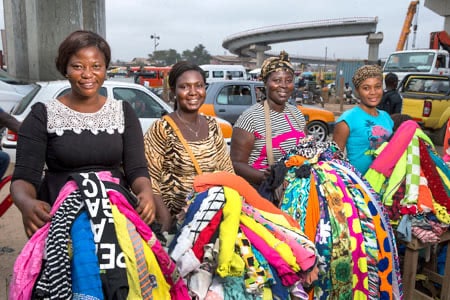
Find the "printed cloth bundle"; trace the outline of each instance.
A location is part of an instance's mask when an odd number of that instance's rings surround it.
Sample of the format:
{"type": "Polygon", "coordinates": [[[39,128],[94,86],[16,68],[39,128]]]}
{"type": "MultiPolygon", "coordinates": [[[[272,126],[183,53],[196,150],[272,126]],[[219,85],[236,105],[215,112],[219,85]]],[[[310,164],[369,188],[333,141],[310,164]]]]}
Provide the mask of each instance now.
{"type": "Polygon", "coordinates": [[[281,159],[277,163],[274,168],[282,171],[277,176],[284,176],[285,193],[279,205],[282,211],[293,217],[310,240],[314,241],[319,256],[319,279],[314,284],[314,299],[401,299],[403,295],[401,281],[400,268],[395,239],[387,214],[378,195],[356,169],[345,159],[343,154],[333,142],[316,142],[312,137],[307,137],[281,159]]]}
{"type": "Polygon", "coordinates": [[[195,176],[194,182],[194,192],[188,197],[189,203],[179,229],[168,250],[171,257],[176,263],[181,275],[187,283],[192,299],[289,299],[292,295],[299,299],[309,299],[304,287],[307,273],[316,267],[317,261],[315,246],[303,233],[294,219],[281,211],[269,201],[261,197],[255,189],[241,177],[227,172],[217,172],[195,176]]]}
{"type": "Polygon", "coordinates": [[[65,184],[52,208],[52,221],[38,230],[26,244],[15,262],[13,277],[11,282],[9,299],[141,299],[190,299],[187,288],[179,274],[175,264],[171,259],[147,224],[142,221],[134,208],[137,203],[136,197],[118,183],[118,179],[112,177],[110,172],[72,173],[71,180],[65,184]]]}
{"type": "Polygon", "coordinates": [[[424,243],[429,242],[434,243],[440,241],[440,236],[447,230],[450,223],[450,168],[437,153],[432,142],[415,121],[407,121],[402,123],[389,142],[384,144],[377,151],[377,157],[371,165],[365,176],[375,190],[382,195],[382,201],[387,209],[392,223],[396,228],[399,239],[409,242],[413,235],[424,243]]]}

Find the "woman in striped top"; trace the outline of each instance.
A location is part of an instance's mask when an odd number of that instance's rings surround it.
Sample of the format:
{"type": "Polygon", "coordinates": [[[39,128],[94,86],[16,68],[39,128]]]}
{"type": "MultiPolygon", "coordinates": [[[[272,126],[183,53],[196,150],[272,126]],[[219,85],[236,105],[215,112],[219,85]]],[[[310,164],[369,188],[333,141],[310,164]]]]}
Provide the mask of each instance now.
{"type": "Polygon", "coordinates": [[[234,125],[230,151],[231,158],[236,173],[244,178],[257,188],[270,172],[270,167],[267,149],[268,142],[270,142],[273,153],[273,161],[276,161],[283,156],[301,140],[307,135],[304,115],[293,105],[287,103],[294,89],[294,70],[286,53],[282,51],[279,56],[266,59],[263,64],[261,70],[262,79],[265,84],[267,96],[265,100],[252,106],[245,110],[234,125]],[[271,135],[267,140],[266,135],[271,135]]]}

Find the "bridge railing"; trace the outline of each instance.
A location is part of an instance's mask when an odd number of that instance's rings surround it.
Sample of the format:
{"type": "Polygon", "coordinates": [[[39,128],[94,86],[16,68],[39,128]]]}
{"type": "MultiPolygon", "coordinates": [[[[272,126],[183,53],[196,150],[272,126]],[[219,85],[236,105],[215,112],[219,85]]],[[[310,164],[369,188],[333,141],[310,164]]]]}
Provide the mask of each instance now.
{"type": "Polygon", "coordinates": [[[377,23],[378,21],[378,17],[354,17],[350,18],[341,18],[322,20],[291,23],[279,25],[274,25],[257,28],[240,32],[229,36],[225,38],[224,43],[228,41],[254,34],[262,34],[278,30],[282,30],[297,29],[304,27],[306,28],[311,27],[316,27],[327,26],[348,24],[377,23]]]}

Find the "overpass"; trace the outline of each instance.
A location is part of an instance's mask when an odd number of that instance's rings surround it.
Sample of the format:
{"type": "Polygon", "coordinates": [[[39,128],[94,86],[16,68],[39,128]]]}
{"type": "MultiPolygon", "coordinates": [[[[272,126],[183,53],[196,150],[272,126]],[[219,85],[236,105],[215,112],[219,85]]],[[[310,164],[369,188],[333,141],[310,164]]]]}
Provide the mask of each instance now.
{"type": "Polygon", "coordinates": [[[293,23],[280,25],[269,26],[245,31],[228,36],[223,42],[222,46],[234,54],[245,57],[256,57],[258,66],[260,67],[265,58],[265,51],[270,50],[270,44],[312,39],[358,36],[367,35],[366,41],[369,45],[368,61],[378,61],[378,48],[383,39],[383,34],[375,31],[378,21],[378,17],[355,17],[353,18],[345,18],[293,23]]]}

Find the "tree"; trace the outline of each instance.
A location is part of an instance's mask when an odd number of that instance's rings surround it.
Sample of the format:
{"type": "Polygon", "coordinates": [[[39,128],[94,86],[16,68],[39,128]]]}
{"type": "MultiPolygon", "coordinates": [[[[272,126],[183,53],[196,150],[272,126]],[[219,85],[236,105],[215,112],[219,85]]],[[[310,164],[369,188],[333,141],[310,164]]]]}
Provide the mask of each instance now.
{"type": "Polygon", "coordinates": [[[148,54],[150,58],[156,66],[167,66],[175,64],[177,61],[181,60],[181,55],[174,49],[171,49],[167,50],[160,50],[156,51],[152,54],[148,54]]]}
{"type": "Polygon", "coordinates": [[[210,62],[211,56],[209,53],[202,44],[198,44],[193,50],[193,51],[188,50],[184,50],[182,54],[183,59],[199,65],[204,64],[209,64],[210,62]]]}

